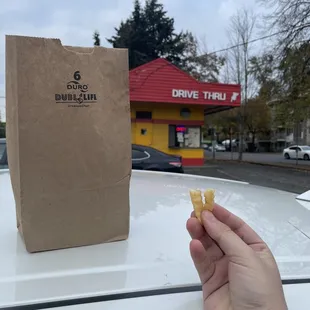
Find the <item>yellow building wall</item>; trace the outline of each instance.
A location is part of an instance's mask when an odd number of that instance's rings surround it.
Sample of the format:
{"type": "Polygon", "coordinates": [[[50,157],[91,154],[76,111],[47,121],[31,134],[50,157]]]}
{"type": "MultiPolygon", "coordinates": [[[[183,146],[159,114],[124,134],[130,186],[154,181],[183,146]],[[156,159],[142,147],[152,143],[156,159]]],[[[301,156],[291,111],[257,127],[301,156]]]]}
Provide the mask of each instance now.
{"type": "Polygon", "coordinates": [[[136,103],[131,103],[131,117],[135,119],[136,111],[150,111],[153,115],[153,119],[172,120],[184,120],[180,115],[180,110],[183,108],[189,108],[191,111],[191,116],[186,120],[200,121],[204,121],[204,107],[198,106],[191,106],[172,104],[165,104],[167,103],[158,104],[144,103],[146,104],[136,103]]]}
{"type": "Polygon", "coordinates": [[[132,122],[131,122],[131,138],[132,144],[135,144],[136,142],[136,137],[135,139],[136,133],[136,123],[132,122]]]}
{"type": "MultiPolygon", "coordinates": [[[[154,109],[153,113],[153,117],[154,119],[173,120],[180,120],[180,121],[184,120],[180,115],[180,109],[183,107],[179,105],[172,105],[168,106],[158,106],[154,109]]],[[[188,107],[191,111],[191,116],[186,120],[199,121],[204,121],[204,109],[205,108],[197,106],[199,107],[188,107]]],[[[184,109],[188,106],[183,106],[184,109]]]]}
{"type": "Polygon", "coordinates": [[[132,143],[150,146],[169,154],[180,155],[184,158],[199,159],[204,158],[204,149],[177,149],[169,148],[169,132],[168,128],[169,124],[157,124],[155,120],[169,120],[180,121],[180,126],[184,120],[180,115],[180,109],[188,107],[191,112],[190,118],[186,119],[186,121],[204,121],[204,108],[199,106],[184,106],[169,104],[143,104],[131,103],[131,115],[132,119],[135,119],[136,111],[151,111],[154,123],[138,123],[132,122],[132,143]],[[142,127],[148,129],[149,138],[142,136],[140,131],[142,127]]]}

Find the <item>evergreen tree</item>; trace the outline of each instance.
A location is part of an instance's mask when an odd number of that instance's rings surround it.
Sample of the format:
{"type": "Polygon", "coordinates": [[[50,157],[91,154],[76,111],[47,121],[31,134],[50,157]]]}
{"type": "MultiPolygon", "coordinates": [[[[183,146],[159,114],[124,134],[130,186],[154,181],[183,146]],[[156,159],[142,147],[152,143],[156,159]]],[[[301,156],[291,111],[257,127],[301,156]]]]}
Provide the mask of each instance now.
{"type": "Polygon", "coordinates": [[[100,35],[98,31],[95,31],[93,35],[94,45],[95,46],[100,46],[100,35]]]}
{"type": "Polygon", "coordinates": [[[158,2],[158,0],[147,0],[143,8],[138,0],[135,0],[134,5],[134,10],[126,21],[122,21],[119,27],[115,28],[116,34],[107,40],[116,48],[128,48],[129,52],[129,64],[131,69],[155,59],[159,57],[163,57],[176,65],[181,66],[182,59],[186,46],[185,39],[187,35],[182,32],[176,34],[174,27],[174,19],[167,16],[167,13],[164,9],[163,5],[158,2]]]}

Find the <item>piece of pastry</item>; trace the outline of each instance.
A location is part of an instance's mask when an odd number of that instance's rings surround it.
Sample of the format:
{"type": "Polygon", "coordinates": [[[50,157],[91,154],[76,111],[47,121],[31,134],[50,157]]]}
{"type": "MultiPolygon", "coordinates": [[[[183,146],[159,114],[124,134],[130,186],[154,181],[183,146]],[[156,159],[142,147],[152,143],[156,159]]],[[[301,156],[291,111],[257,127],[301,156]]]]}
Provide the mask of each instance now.
{"type": "Polygon", "coordinates": [[[204,203],[202,199],[202,194],[200,190],[190,190],[190,195],[194,210],[196,216],[199,221],[201,222],[201,213],[205,210],[207,210],[211,212],[213,211],[214,205],[215,191],[211,189],[209,189],[204,192],[204,203]]]}

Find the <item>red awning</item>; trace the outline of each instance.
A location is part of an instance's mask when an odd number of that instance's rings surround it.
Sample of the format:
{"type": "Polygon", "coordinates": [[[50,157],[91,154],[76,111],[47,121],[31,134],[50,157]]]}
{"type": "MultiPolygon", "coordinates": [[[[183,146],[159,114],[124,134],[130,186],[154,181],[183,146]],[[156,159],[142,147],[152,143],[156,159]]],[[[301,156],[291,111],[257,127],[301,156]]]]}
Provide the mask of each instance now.
{"type": "Polygon", "coordinates": [[[187,105],[201,105],[205,106],[205,114],[210,114],[240,106],[241,102],[241,86],[233,84],[207,83],[198,81],[166,60],[160,58],[136,68],[130,71],[130,102],[158,103],[167,103],[187,105]]]}

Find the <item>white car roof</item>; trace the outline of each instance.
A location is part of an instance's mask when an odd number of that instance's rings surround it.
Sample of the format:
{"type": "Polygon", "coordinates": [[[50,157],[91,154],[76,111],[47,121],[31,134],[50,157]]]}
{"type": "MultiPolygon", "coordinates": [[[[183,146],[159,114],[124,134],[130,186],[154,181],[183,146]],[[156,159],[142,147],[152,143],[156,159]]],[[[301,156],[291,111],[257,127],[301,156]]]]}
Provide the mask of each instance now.
{"type": "Polygon", "coordinates": [[[306,147],[310,147],[307,145],[292,145],[287,148],[296,147],[302,147],[300,148],[306,147]]]}
{"type": "Polygon", "coordinates": [[[8,170],[0,171],[0,245],[1,253],[0,276],[0,308],[11,306],[102,296],[110,294],[124,294],[157,289],[172,289],[186,287],[195,291],[199,288],[199,280],[189,254],[188,245],[190,240],[185,225],[192,209],[188,192],[190,188],[216,188],[216,201],[244,219],[255,229],[268,244],[276,257],[283,280],[310,278],[310,212],[295,199],[296,194],[250,185],[246,183],[210,178],[184,175],[133,171],[130,193],[131,215],[131,227],[129,239],[124,241],[85,247],[31,254],[27,253],[16,227],[15,207],[8,170]]]}

